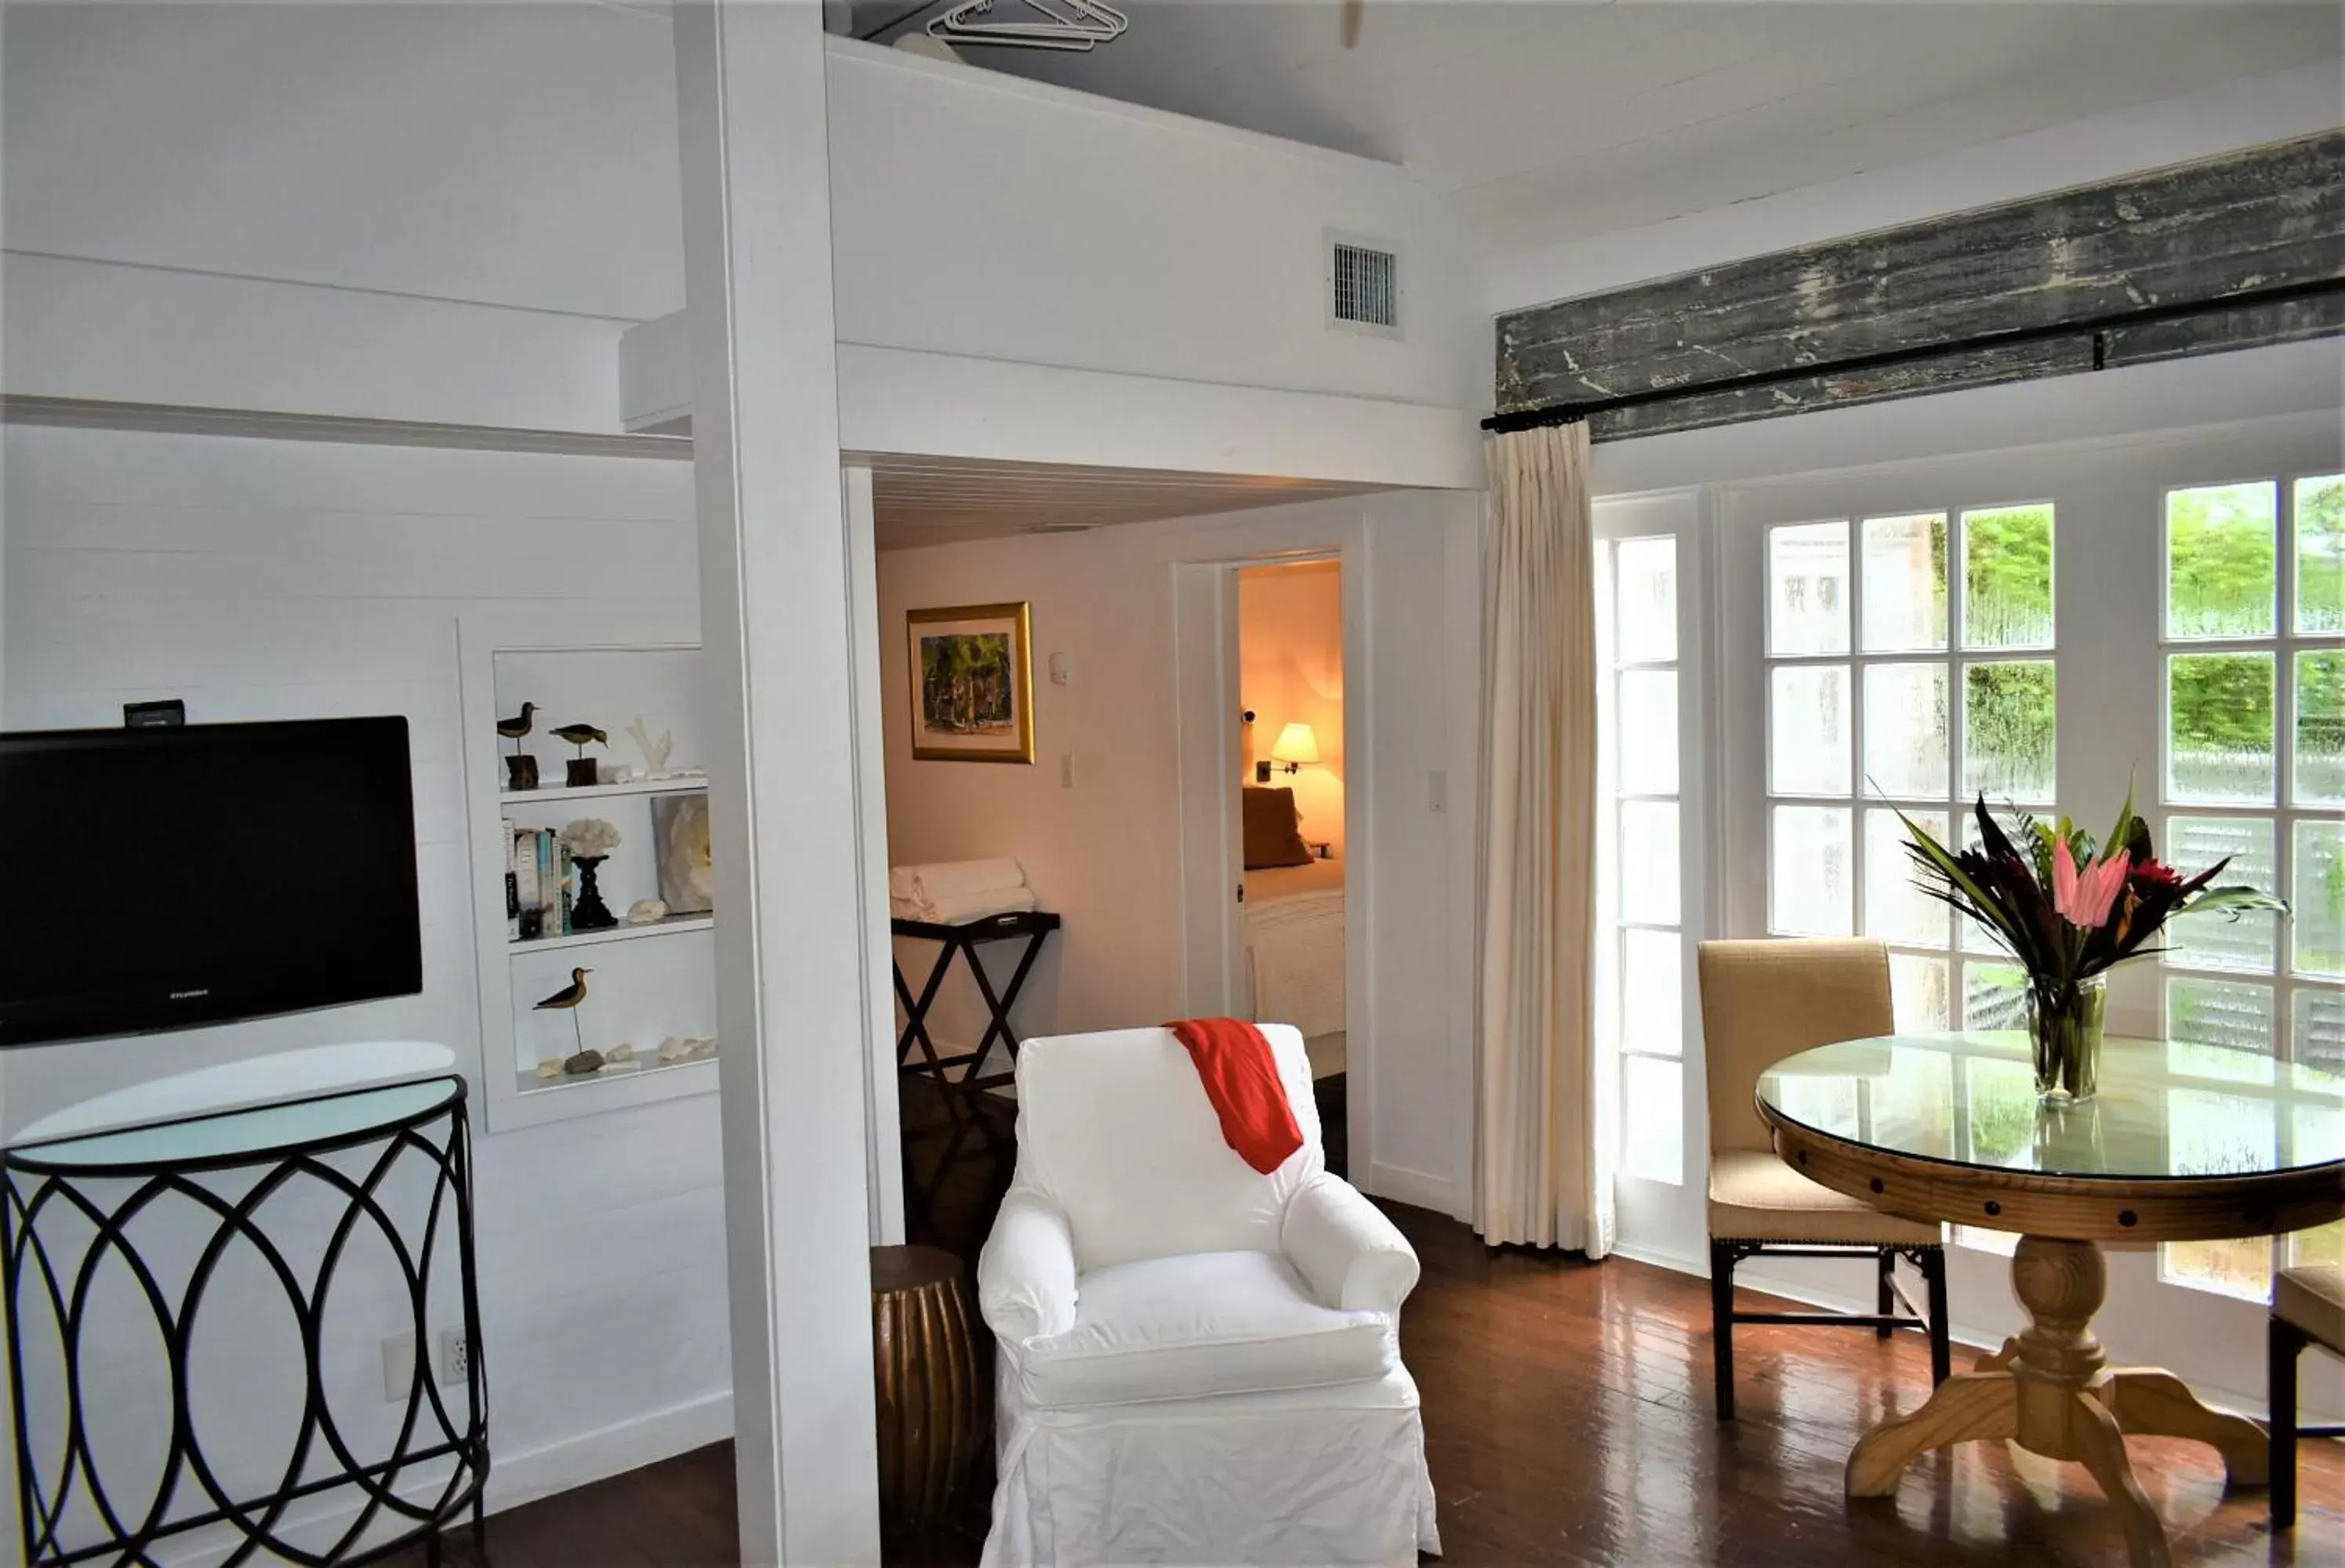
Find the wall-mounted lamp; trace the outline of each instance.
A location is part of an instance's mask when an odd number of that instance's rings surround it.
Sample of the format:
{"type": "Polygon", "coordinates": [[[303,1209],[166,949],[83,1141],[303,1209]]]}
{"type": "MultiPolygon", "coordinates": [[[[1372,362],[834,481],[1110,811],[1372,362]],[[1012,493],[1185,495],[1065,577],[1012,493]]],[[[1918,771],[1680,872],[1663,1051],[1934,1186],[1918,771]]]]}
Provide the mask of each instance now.
{"type": "Polygon", "coordinates": [[[1321,759],[1313,727],[1307,723],[1294,722],[1285,725],[1271,754],[1273,761],[1284,764],[1284,770],[1291,774],[1297,773],[1301,764],[1319,763],[1321,759]]]}

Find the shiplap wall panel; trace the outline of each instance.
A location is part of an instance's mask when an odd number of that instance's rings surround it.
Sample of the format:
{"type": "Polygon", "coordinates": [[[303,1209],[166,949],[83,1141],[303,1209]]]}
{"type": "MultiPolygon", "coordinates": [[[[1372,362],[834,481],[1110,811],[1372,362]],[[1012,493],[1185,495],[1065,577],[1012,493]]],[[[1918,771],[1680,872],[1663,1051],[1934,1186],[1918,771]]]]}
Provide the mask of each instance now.
{"type": "MultiPolygon", "coordinates": [[[[1628,288],[1506,313],[1497,319],[1497,404],[1502,412],[1593,400],[1964,340],[1982,334],[2050,326],[2163,304],[2345,278],[2345,131],[2336,131],[1881,232],[1761,256],[1628,288]]],[[[1590,433],[1604,440],[2092,369],[2089,339],[1956,353],[1920,362],[1662,402],[1595,416],[1590,433]]],[[[2213,313],[2110,334],[2109,365],[2289,340],[2345,328],[2345,309],[2332,298],[2213,313]]]]}
{"type": "MultiPolygon", "coordinates": [[[[525,629],[530,641],[587,642],[650,622],[688,641],[697,624],[698,587],[690,465],[655,460],[350,446],[13,425],[0,432],[7,491],[5,723],[13,728],[117,724],[123,702],[179,695],[196,722],[396,712],[410,719],[426,982],[421,996],[235,1026],[13,1052],[5,1058],[7,1131],[63,1105],[156,1075],[299,1045],[387,1037],[437,1038],[476,1065],[479,1031],[456,652],[459,615],[525,629]]],[[[729,1431],[729,1345],[716,1099],[712,1095],[477,1138],[479,1254],[497,1497],[509,1499],[624,1468],[729,1431]]],[[[382,1409],[381,1360],[360,1304],[327,1369],[329,1398],[354,1417],[382,1409]]],[[[239,888],[176,888],[235,917],[239,888]]],[[[278,1354],[259,1333],[221,1349],[230,1375],[236,1356],[278,1354]]],[[[248,1440],[268,1423],[258,1418],[220,1441],[248,1440]]],[[[152,1391],[113,1389],[127,1411],[152,1391]]],[[[340,868],[362,896],[370,869],[340,868]]]]}

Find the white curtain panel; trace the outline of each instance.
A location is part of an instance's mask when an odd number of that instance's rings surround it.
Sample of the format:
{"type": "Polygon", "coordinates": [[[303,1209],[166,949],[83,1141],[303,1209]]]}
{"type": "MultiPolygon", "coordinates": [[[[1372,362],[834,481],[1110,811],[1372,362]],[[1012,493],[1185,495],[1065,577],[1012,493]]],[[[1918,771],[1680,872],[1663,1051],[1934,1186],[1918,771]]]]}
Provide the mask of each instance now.
{"type": "Polygon", "coordinates": [[[1593,952],[1598,766],[1597,642],[1587,428],[1579,423],[1496,435],[1488,444],[1490,521],[1485,558],[1482,703],[1484,767],[1477,1228],[1487,1242],[1572,1248],[1599,1258],[1611,1249],[1614,1228],[1605,1077],[1596,1051],[1593,952]]]}

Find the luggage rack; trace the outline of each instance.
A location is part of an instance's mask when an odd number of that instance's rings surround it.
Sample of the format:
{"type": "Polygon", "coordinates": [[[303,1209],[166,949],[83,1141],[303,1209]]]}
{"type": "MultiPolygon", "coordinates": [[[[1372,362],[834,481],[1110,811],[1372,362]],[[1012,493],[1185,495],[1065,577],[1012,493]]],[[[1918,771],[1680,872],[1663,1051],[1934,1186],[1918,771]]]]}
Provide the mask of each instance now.
{"type": "Polygon", "coordinates": [[[907,1197],[925,1212],[931,1208],[937,1191],[974,1130],[990,1153],[1002,1153],[1005,1148],[987,1113],[991,1092],[1014,1083],[1018,1042],[1010,1016],[1050,934],[1062,926],[1060,915],[1041,910],[999,914],[955,926],[894,917],[892,935],[939,943],[937,958],[917,996],[907,981],[900,964],[890,963],[894,989],[908,1017],[896,1046],[900,1073],[932,1084],[947,1113],[946,1121],[907,1130],[907,1197]],[[990,1017],[973,1050],[941,1055],[928,1029],[928,1017],[958,955],[962,956],[990,1017]],[[980,946],[1020,939],[1026,944],[1007,983],[997,991],[978,956],[980,946]],[[946,1142],[928,1183],[920,1184],[911,1168],[911,1138],[944,1134],[946,1142]],[[985,1067],[998,1040],[1004,1050],[1007,1066],[989,1073],[985,1067]]]}

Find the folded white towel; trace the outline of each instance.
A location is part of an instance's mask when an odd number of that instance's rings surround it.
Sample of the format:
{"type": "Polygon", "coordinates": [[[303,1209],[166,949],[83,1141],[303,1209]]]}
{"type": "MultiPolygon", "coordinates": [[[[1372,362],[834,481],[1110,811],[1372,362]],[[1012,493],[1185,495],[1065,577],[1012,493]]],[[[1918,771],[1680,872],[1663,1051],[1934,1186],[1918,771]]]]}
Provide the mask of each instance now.
{"type": "Polygon", "coordinates": [[[905,901],[917,902],[920,896],[919,877],[921,867],[915,865],[891,867],[888,876],[888,889],[891,901],[905,901]]]}
{"type": "Polygon", "coordinates": [[[1040,904],[1031,889],[1018,887],[979,891],[925,900],[891,899],[891,909],[896,917],[942,925],[959,925],[999,914],[1034,910],[1040,904]]]}
{"type": "Polygon", "coordinates": [[[998,858],[929,864],[902,868],[912,873],[914,886],[898,894],[891,873],[891,895],[909,896],[926,902],[967,894],[1023,888],[1027,880],[1021,865],[1013,858],[998,858]]]}

